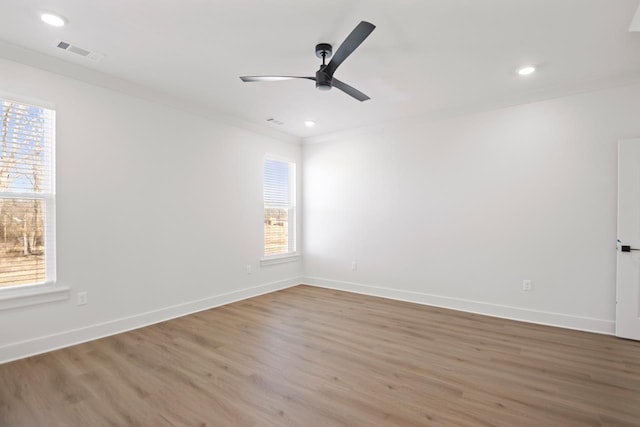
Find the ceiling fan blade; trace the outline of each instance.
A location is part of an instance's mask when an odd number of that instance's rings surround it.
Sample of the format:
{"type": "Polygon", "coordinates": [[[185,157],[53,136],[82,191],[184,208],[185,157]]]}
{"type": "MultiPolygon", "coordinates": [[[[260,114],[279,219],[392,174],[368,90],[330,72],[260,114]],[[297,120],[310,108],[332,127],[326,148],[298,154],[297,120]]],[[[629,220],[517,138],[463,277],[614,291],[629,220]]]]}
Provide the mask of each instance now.
{"type": "Polygon", "coordinates": [[[363,42],[376,27],[372,24],[362,20],[347,37],[334,54],[331,60],[323,70],[329,77],[333,76],[334,72],[343,61],[363,42]]]}
{"type": "Polygon", "coordinates": [[[341,90],[347,94],[362,102],[370,99],[368,96],[358,90],[347,84],[333,77],[332,82],[332,86],[341,90]]]}
{"type": "Polygon", "coordinates": [[[278,81],[296,79],[307,79],[315,81],[315,77],[311,77],[289,76],[241,76],[240,79],[244,82],[263,82],[278,81]]]}

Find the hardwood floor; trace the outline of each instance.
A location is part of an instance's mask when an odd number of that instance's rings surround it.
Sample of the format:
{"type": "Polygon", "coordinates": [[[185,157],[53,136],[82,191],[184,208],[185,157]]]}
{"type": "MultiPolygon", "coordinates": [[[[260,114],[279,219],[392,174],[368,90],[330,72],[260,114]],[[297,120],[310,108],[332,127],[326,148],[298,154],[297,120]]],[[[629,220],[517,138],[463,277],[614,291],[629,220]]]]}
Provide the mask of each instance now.
{"type": "Polygon", "coordinates": [[[360,426],[640,426],[640,343],[600,335],[529,324],[384,299],[305,286],[299,286],[114,336],[0,366],[0,426],[360,426]]]}

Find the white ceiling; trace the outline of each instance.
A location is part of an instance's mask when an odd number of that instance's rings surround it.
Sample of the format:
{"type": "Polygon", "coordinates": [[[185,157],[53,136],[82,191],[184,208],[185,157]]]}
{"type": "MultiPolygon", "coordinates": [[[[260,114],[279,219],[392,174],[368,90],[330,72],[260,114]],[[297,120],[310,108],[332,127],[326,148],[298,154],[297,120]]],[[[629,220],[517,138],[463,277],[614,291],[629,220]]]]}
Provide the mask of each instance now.
{"type": "Polygon", "coordinates": [[[75,65],[64,70],[88,68],[190,103],[193,108],[205,108],[299,137],[308,137],[413,116],[432,117],[498,107],[640,80],[640,33],[628,31],[640,0],[325,0],[321,2],[302,0],[0,0],[0,37],[7,53],[13,45],[38,52],[41,63],[66,61],[75,65]],[[318,42],[328,42],[337,47],[361,19],[374,23],[378,28],[337,71],[335,76],[373,98],[363,104],[335,89],[328,92],[316,91],[313,82],[304,80],[263,83],[242,83],[238,76],[273,74],[313,76],[319,65],[313,49],[318,42]],[[54,48],[55,41],[60,39],[105,56],[98,62],[54,48]],[[68,25],[62,28],[49,27],[39,20],[39,11],[55,11],[67,17],[68,25]],[[536,65],[540,72],[525,78],[516,75],[515,69],[526,64],[536,65]],[[318,123],[314,129],[304,128],[303,121],[311,118],[318,123]],[[265,123],[270,116],[283,122],[283,126],[265,123]]]}

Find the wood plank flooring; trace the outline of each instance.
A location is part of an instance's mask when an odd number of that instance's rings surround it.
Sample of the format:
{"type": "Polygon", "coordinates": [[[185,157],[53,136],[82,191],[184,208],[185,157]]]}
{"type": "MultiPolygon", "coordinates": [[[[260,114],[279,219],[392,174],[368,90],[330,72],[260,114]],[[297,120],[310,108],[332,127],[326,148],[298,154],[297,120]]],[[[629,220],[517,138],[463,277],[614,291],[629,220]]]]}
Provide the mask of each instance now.
{"type": "Polygon", "coordinates": [[[272,426],[359,426],[366,427],[391,426],[640,426],[640,343],[607,336],[541,326],[307,286],[298,286],[115,336],[10,363],[0,365],[0,426],[272,426]]]}

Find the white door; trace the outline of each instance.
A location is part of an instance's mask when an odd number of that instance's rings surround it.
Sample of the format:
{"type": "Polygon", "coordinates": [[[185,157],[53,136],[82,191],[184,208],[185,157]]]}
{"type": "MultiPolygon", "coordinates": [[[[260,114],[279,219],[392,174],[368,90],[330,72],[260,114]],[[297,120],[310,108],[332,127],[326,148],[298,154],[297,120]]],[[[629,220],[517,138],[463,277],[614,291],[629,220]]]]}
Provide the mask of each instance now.
{"type": "Polygon", "coordinates": [[[618,152],[618,240],[617,267],[616,335],[620,337],[640,340],[640,139],[619,141],[618,152]]]}

